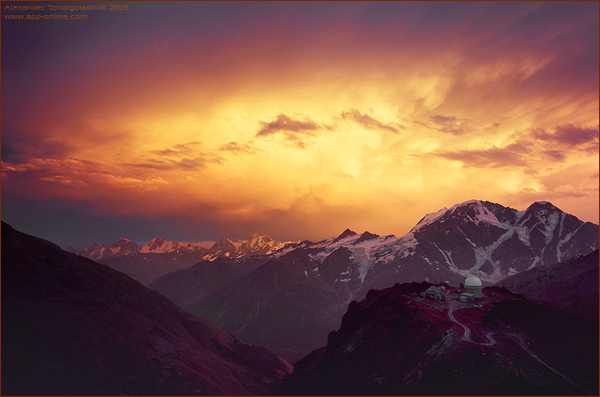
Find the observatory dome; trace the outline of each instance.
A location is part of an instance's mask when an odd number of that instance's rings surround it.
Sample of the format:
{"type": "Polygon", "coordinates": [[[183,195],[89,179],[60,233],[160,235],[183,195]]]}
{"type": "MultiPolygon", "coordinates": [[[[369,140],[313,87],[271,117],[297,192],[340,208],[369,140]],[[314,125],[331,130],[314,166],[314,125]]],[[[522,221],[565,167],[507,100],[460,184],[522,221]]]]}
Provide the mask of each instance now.
{"type": "Polygon", "coordinates": [[[476,276],[472,276],[474,275],[467,277],[465,281],[465,287],[481,287],[482,285],[481,280],[476,276]]]}

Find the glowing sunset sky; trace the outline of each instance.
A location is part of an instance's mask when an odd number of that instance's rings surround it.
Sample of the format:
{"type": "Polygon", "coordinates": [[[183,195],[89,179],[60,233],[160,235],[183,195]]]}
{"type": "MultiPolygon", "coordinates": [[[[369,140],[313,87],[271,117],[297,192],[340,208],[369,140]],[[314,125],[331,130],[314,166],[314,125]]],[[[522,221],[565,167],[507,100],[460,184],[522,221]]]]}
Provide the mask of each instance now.
{"type": "Polygon", "coordinates": [[[546,200],[585,221],[598,223],[599,47],[598,2],[442,2],[384,2],[378,3],[266,2],[127,2],[129,12],[89,11],[87,21],[2,21],[2,218],[16,228],[67,246],[82,248],[95,242],[112,243],[122,236],[141,243],[158,236],[183,241],[215,240],[225,237],[244,239],[256,231],[280,240],[329,238],[347,229],[402,236],[426,214],[471,199],[482,199],[523,210],[536,200],[546,200]]]}

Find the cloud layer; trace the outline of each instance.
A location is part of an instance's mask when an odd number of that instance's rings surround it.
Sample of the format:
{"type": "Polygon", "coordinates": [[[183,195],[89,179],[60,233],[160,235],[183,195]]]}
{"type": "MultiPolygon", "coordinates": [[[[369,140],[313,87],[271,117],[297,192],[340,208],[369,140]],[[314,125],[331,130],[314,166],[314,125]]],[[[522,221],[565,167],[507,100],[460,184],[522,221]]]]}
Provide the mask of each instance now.
{"type": "MultiPolygon", "coordinates": [[[[277,239],[307,238],[316,240],[338,234],[347,227],[383,234],[404,234],[426,213],[477,197],[522,209],[535,200],[547,200],[585,220],[598,222],[598,4],[594,2],[348,2],[277,2],[271,3],[133,2],[129,14],[96,14],[84,23],[56,24],[40,21],[34,25],[6,19],[2,26],[2,179],[3,219],[17,221],[24,216],[19,199],[47,215],[37,223],[51,224],[65,211],[41,211],[67,202],[82,217],[108,216],[119,228],[119,219],[152,219],[165,225],[165,233],[186,230],[191,240],[247,237],[252,232],[268,233],[277,239]]],[[[53,241],[75,238],[77,226],[57,233],[53,241]]],[[[90,234],[89,241],[109,242],[90,234]]]]}

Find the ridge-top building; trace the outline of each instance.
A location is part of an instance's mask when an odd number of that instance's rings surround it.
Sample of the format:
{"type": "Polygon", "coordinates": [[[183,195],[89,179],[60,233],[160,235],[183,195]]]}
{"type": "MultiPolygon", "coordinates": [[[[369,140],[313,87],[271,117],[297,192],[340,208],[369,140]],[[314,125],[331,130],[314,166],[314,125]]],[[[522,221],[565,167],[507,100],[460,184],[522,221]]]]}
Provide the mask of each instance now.
{"type": "Polygon", "coordinates": [[[465,289],[465,293],[473,294],[474,297],[478,298],[482,297],[482,283],[480,279],[476,276],[472,275],[466,278],[464,285],[465,289]]]}
{"type": "Polygon", "coordinates": [[[425,291],[421,293],[421,296],[424,297],[442,301],[446,300],[445,299],[445,287],[441,286],[431,286],[425,291]]]}

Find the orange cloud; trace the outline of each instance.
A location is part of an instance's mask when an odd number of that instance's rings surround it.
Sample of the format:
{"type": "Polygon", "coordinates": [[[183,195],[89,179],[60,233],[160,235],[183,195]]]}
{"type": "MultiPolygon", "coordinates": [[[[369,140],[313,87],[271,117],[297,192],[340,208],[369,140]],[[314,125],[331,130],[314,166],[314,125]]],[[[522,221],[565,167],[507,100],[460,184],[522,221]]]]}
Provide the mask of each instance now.
{"type": "Polygon", "coordinates": [[[305,148],[307,137],[313,136],[315,131],[319,128],[318,124],[311,120],[305,117],[301,120],[294,119],[284,114],[279,114],[276,119],[268,123],[263,121],[260,122],[261,127],[255,136],[260,137],[269,136],[274,134],[283,133],[287,141],[300,148],[305,148]]]}
{"type": "Polygon", "coordinates": [[[493,147],[481,150],[462,150],[455,152],[450,152],[440,151],[434,154],[438,156],[451,160],[459,161],[467,166],[482,168],[490,167],[492,168],[512,166],[516,166],[520,167],[527,166],[527,162],[524,157],[524,156],[516,152],[502,148],[493,147]]]}
{"type": "Polygon", "coordinates": [[[553,132],[547,132],[542,129],[535,129],[530,133],[534,139],[545,141],[552,143],[571,145],[577,146],[578,145],[589,144],[590,146],[597,147],[599,139],[599,132],[598,128],[588,128],[580,126],[576,126],[571,124],[568,124],[555,127],[553,132]]]}
{"type": "Polygon", "coordinates": [[[368,129],[377,129],[386,130],[394,133],[398,133],[400,126],[395,126],[391,123],[385,123],[381,121],[375,119],[369,115],[360,113],[357,109],[352,109],[347,111],[342,112],[341,117],[344,120],[351,120],[368,129]]]}
{"type": "Polygon", "coordinates": [[[126,26],[106,15],[96,23],[72,27],[78,34],[68,39],[48,25],[3,25],[2,172],[3,197],[64,199],[109,212],[171,217],[183,223],[220,225],[247,235],[253,232],[277,232],[272,237],[287,239],[291,229],[306,233],[298,238],[326,238],[348,227],[384,234],[403,234],[425,214],[475,197],[518,207],[526,206],[529,199],[548,199],[562,208],[561,199],[577,212],[578,201],[590,220],[597,220],[598,192],[589,176],[598,174],[598,3],[435,3],[417,2],[331,3],[293,2],[252,4],[187,2],[170,4],[158,2],[150,7],[135,4],[137,17],[126,26]],[[168,27],[158,23],[168,11],[179,24],[168,27]],[[62,43],[58,53],[47,50],[57,42],[62,43]]]}

